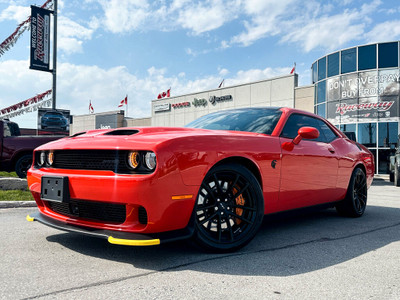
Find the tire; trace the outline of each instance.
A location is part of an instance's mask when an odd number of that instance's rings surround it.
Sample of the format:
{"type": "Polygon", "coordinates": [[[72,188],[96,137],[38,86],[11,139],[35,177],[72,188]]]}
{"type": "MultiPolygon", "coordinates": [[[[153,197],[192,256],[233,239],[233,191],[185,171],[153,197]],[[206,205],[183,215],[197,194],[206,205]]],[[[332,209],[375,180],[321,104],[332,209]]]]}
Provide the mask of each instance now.
{"type": "Polygon", "coordinates": [[[32,163],[32,155],[28,154],[21,156],[17,161],[15,165],[15,170],[17,175],[21,178],[26,178],[28,169],[31,167],[32,163]]]}
{"type": "Polygon", "coordinates": [[[350,180],[348,189],[344,200],[337,204],[336,207],[337,212],[341,215],[354,218],[362,216],[366,208],[367,202],[367,185],[366,176],[363,170],[357,167],[353,172],[350,180]]]}
{"type": "Polygon", "coordinates": [[[394,174],[394,184],[397,188],[398,187],[400,186],[400,165],[399,167],[396,163],[395,165],[394,174]]]}
{"type": "Polygon", "coordinates": [[[214,252],[228,252],[236,250],[244,246],[251,241],[257,232],[262,222],[264,214],[264,200],[262,191],[260,185],[254,175],[246,168],[240,165],[234,164],[224,164],[216,167],[210,170],[205,177],[199,190],[194,210],[195,224],[194,242],[203,249],[214,252]]]}
{"type": "Polygon", "coordinates": [[[390,172],[389,174],[389,178],[390,182],[394,182],[394,172],[390,172]]]}

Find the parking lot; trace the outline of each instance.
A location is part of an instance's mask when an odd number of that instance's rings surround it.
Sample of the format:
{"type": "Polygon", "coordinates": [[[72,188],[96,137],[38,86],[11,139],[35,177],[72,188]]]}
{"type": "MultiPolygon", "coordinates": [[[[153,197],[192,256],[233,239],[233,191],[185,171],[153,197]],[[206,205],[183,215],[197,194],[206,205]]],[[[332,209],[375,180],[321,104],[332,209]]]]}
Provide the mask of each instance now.
{"type": "Polygon", "coordinates": [[[228,254],[209,254],[200,252],[184,242],[171,243],[157,247],[129,247],[112,245],[103,240],[71,233],[65,233],[25,219],[35,208],[0,209],[0,265],[1,299],[183,299],[221,299],[225,296],[234,299],[398,299],[400,294],[400,190],[386,180],[375,180],[369,192],[368,207],[363,218],[351,219],[338,216],[334,209],[322,211],[267,217],[257,236],[248,246],[237,252],[228,254]]]}

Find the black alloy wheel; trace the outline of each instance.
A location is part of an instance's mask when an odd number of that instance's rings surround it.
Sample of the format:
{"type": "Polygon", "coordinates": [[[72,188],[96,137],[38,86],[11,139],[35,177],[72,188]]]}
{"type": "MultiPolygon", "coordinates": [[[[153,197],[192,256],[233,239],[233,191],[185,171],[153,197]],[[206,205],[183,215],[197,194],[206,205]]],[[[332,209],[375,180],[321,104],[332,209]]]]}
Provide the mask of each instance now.
{"type": "Polygon", "coordinates": [[[32,163],[32,155],[28,154],[21,156],[17,161],[15,165],[15,170],[17,175],[21,178],[26,178],[28,169],[31,167],[32,163]]]}
{"type": "Polygon", "coordinates": [[[195,217],[195,232],[194,239],[196,243],[204,249],[219,252],[223,252],[232,251],[244,246],[254,237],[262,222],[264,211],[264,200],[260,185],[254,175],[246,168],[240,165],[234,164],[227,164],[215,167],[207,174],[202,183],[199,191],[194,211],[195,217]]]}
{"type": "Polygon", "coordinates": [[[363,170],[357,167],[353,172],[350,181],[346,196],[344,200],[336,205],[336,208],[339,214],[350,217],[358,217],[362,216],[366,208],[367,202],[367,185],[366,176],[363,170]]]}

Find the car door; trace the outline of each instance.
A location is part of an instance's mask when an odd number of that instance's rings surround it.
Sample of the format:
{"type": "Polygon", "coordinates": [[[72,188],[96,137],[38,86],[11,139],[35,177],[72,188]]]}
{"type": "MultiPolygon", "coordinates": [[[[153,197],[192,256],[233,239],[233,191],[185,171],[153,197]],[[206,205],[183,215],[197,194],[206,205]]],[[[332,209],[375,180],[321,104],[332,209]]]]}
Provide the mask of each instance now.
{"type": "Polygon", "coordinates": [[[290,115],[280,135],[280,139],[281,145],[286,142],[291,142],[293,138],[297,136],[298,129],[305,126],[317,128],[320,133],[319,138],[312,140],[308,140],[304,139],[291,150],[286,150],[282,148],[282,158],[281,177],[279,201],[281,210],[286,210],[315,205],[336,200],[337,194],[336,184],[338,173],[338,158],[334,146],[330,143],[335,140],[337,136],[324,121],[307,115],[295,113],[290,115]]]}

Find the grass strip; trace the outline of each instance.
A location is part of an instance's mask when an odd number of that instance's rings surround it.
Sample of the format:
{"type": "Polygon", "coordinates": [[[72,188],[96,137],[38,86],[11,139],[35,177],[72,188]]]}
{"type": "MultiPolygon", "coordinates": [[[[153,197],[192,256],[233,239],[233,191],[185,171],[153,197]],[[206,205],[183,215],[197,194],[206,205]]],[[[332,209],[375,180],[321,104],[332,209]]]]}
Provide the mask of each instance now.
{"type": "Polygon", "coordinates": [[[33,201],[34,199],[30,191],[14,190],[8,190],[4,191],[0,190],[0,201],[33,201]]]}

